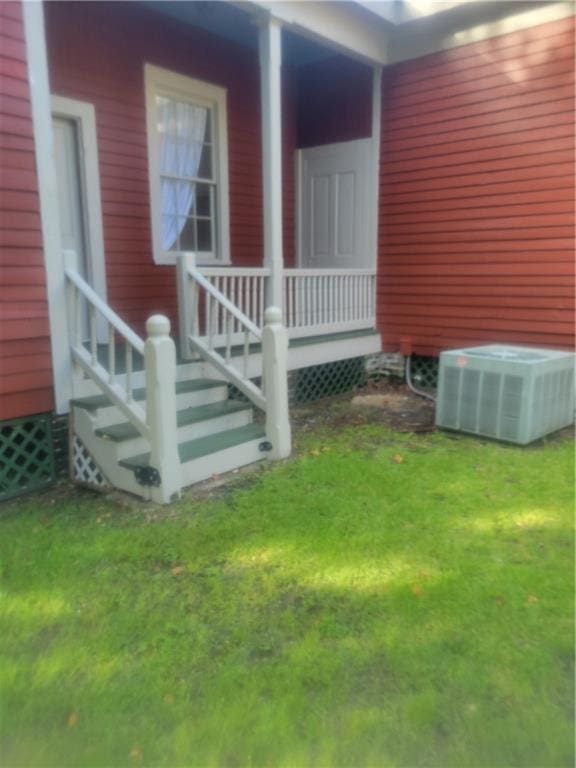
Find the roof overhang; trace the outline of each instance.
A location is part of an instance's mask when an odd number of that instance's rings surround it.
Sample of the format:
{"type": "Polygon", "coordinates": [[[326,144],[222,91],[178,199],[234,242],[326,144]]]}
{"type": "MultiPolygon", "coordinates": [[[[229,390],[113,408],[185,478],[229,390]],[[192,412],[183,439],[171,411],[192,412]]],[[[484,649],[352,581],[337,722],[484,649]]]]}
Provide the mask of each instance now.
{"type": "Polygon", "coordinates": [[[250,2],[237,3],[246,9],[250,9],[257,14],[269,15],[279,20],[287,29],[369,64],[382,65],[387,63],[388,39],[389,24],[384,18],[376,19],[372,13],[355,2],[320,2],[316,0],[308,0],[304,2],[291,2],[287,0],[254,0],[250,2]]]}

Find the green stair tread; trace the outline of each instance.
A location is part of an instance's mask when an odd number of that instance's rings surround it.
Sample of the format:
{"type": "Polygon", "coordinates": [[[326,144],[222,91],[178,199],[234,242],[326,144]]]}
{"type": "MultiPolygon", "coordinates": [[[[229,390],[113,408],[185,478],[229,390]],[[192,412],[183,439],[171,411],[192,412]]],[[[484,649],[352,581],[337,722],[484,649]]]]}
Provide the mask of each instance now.
{"type": "MultiPolygon", "coordinates": [[[[176,393],[181,394],[213,388],[218,386],[223,387],[227,385],[227,382],[223,380],[203,379],[193,379],[176,382],[176,393]]],[[[107,396],[103,395],[95,395],[82,398],[76,398],[71,401],[72,404],[90,411],[109,406],[113,404],[107,396]]],[[[135,401],[143,401],[145,398],[145,388],[138,388],[134,390],[133,395],[135,401]]]]}
{"type": "MultiPolygon", "coordinates": [[[[262,424],[255,423],[247,425],[179,444],[178,448],[181,461],[185,463],[253,440],[265,438],[265,430],[262,424]]],[[[146,453],[139,456],[124,459],[119,462],[121,466],[131,469],[135,467],[148,465],[150,453],[146,453]]]]}
{"type": "MultiPolygon", "coordinates": [[[[251,410],[251,406],[246,402],[224,401],[195,407],[189,407],[179,410],[177,414],[177,423],[178,427],[186,426],[206,420],[228,415],[247,410],[251,410]]],[[[109,439],[115,442],[120,442],[140,436],[137,430],[129,421],[94,430],[96,435],[109,439]]]]}

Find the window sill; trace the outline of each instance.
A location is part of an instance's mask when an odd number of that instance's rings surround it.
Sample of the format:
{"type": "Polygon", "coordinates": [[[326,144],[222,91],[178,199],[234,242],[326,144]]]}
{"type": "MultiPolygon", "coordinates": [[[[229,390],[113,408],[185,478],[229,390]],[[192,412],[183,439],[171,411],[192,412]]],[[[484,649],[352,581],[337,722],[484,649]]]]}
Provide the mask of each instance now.
{"type": "MultiPolygon", "coordinates": [[[[229,259],[225,260],[223,259],[198,258],[196,263],[198,267],[208,267],[231,266],[233,262],[229,259]]],[[[154,264],[158,266],[175,266],[177,262],[177,258],[175,254],[174,256],[163,255],[162,256],[154,258],[154,264]]]]}

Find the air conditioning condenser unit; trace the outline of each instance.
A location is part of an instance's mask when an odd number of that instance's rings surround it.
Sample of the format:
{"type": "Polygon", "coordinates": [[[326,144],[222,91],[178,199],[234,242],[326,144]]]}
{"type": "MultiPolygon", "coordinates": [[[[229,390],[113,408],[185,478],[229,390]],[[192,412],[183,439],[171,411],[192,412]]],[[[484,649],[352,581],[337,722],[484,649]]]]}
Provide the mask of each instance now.
{"type": "Polygon", "coordinates": [[[574,377],[575,355],[567,352],[502,345],[490,345],[442,352],[440,359],[436,419],[437,427],[475,434],[524,445],[573,423],[574,419],[574,377]]]}

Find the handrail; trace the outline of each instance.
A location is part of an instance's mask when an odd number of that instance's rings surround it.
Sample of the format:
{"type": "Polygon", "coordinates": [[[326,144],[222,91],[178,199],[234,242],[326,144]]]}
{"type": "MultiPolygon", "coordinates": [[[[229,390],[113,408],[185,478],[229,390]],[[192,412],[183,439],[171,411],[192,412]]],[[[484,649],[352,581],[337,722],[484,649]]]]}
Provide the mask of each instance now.
{"type": "Polygon", "coordinates": [[[192,349],[211,364],[230,382],[259,408],[266,411],[267,404],[263,391],[248,378],[248,371],[250,352],[250,335],[254,337],[257,343],[262,343],[262,331],[237,307],[204,276],[194,264],[190,256],[184,255],[180,257],[178,273],[179,292],[186,309],[182,330],[185,346],[192,349]],[[234,327],[235,321],[240,329],[240,334],[243,341],[243,373],[232,364],[232,350],[233,340],[238,334],[234,327]],[[199,320],[200,299],[199,288],[205,290],[204,305],[206,326],[201,335],[199,320]],[[216,348],[216,340],[224,345],[223,352],[216,348]],[[191,291],[189,280],[193,280],[193,286],[191,291]]]}
{"type": "Polygon", "coordinates": [[[251,267],[219,266],[217,267],[195,267],[206,277],[225,277],[228,275],[236,277],[269,277],[271,272],[270,268],[262,267],[251,267]]]}
{"type": "Polygon", "coordinates": [[[133,353],[144,355],[145,343],[98,295],[82,277],[78,272],[68,267],[64,270],[71,289],[70,324],[70,343],[72,356],[75,363],[81,367],[84,372],[121,411],[140,433],[144,438],[150,439],[150,430],[146,420],[146,411],[134,399],[133,374],[133,353]],[[108,369],[99,361],[96,314],[100,315],[108,325],[108,369]],[[125,340],[125,380],[122,385],[117,381],[116,360],[116,333],[125,340]],[[80,296],[84,299],[88,312],[89,351],[85,346],[82,336],[82,311],[80,296]]]}
{"type": "Polygon", "coordinates": [[[376,269],[358,268],[285,268],[283,271],[283,276],[288,277],[320,277],[371,276],[376,274],[376,269]]]}
{"type": "Polygon", "coordinates": [[[90,285],[76,272],[70,268],[66,268],[65,272],[67,277],[83,294],[90,303],[95,307],[102,317],[120,333],[135,349],[139,354],[144,355],[144,340],[135,333],[98,295],[90,285]]]}

